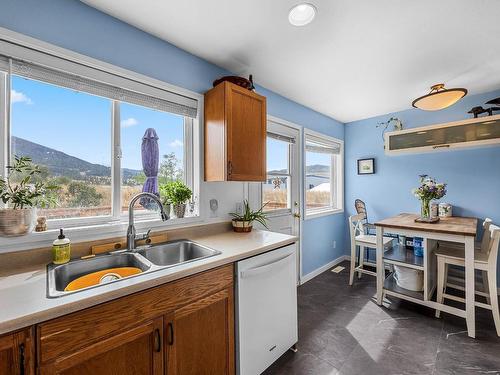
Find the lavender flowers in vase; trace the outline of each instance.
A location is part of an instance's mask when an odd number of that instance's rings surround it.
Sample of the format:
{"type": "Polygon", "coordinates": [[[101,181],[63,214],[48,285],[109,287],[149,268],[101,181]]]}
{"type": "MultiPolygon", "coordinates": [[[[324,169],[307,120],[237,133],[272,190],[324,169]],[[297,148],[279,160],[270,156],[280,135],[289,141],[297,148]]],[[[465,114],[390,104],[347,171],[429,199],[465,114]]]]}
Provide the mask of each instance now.
{"type": "Polygon", "coordinates": [[[433,178],[426,175],[420,175],[420,186],[412,190],[412,192],[421,202],[421,210],[420,217],[418,221],[426,222],[430,222],[437,221],[431,217],[431,213],[430,204],[432,200],[436,199],[440,199],[446,195],[446,183],[439,183],[433,178]]]}

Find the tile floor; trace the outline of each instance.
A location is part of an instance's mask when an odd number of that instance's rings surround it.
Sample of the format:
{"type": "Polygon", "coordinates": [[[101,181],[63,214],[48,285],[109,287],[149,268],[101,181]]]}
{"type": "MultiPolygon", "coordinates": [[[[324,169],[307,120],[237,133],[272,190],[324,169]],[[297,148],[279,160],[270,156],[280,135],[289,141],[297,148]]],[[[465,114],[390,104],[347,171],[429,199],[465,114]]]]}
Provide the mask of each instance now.
{"type": "Polygon", "coordinates": [[[298,353],[287,352],[265,372],[266,375],[277,374],[323,375],[346,374],[366,375],[389,374],[440,374],[444,375],[459,374],[500,374],[500,338],[496,336],[490,311],[477,309],[477,339],[470,339],[466,334],[466,327],[463,319],[443,313],[441,319],[434,318],[434,311],[427,308],[391,298],[392,303],[389,308],[379,307],[374,301],[376,289],[375,278],[365,275],[352,286],[348,287],[348,267],[339,274],[328,271],[299,287],[298,297],[299,329],[298,353]]]}

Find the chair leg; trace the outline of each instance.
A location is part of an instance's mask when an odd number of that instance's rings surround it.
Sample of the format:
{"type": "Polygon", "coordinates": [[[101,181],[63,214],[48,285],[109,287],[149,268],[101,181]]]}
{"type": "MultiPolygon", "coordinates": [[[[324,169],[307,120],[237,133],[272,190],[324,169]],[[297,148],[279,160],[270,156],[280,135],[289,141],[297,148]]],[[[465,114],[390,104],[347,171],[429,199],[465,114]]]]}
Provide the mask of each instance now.
{"type": "Polygon", "coordinates": [[[356,246],[357,245],[353,244],[351,246],[351,253],[350,268],[350,272],[349,285],[352,286],[353,284],[354,275],[354,271],[356,264],[356,246]]]}
{"type": "MultiPolygon", "coordinates": [[[[359,257],[359,266],[360,268],[364,268],[363,265],[364,264],[365,248],[364,246],[360,246],[359,257]]],[[[362,275],[362,272],[358,272],[358,279],[361,279],[362,275]]]]}
{"type": "MultiPolygon", "coordinates": [[[[444,300],[443,296],[445,289],[446,281],[447,277],[446,272],[446,265],[443,258],[438,257],[437,272],[437,293],[436,302],[440,303],[442,304],[444,300]]],[[[439,318],[440,316],[441,311],[437,309],[436,310],[435,314],[436,318],[439,318]]]]}
{"type": "Polygon", "coordinates": [[[491,302],[490,303],[492,310],[493,317],[496,329],[497,335],[500,336],[500,316],[499,307],[498,296],[496,292],[496,285],[497,281],[496,274],[496,270],[494,269],[497,265],[494,265],[488,268],[490,269],[487,271],[489,288],[490,292],[490,298],[491,302]]]}
{"type": "MultiPolygon", "coordinates": [[[[487,277],[488,272],[484,270],[481,271],[482,276],[482,280],[483,292],[487,294],[489,294],[489,288],[488,275],[487,277]]],[[[489,296],[487,297],[486,298],[487,304],[489,305],[491,304],[491,300],[489,296]]]]}

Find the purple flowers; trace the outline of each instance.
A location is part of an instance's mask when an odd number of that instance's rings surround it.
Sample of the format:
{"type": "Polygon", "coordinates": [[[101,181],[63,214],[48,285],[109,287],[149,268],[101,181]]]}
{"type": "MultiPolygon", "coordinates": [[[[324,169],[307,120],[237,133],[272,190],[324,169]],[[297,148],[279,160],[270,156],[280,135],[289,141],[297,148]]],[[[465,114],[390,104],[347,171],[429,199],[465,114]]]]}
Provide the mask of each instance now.
{"type": "Polygon", "coordinates": [[[426,175],[420,175],[420,186],[412,190],[412,192],[415,196],[417,198],[423,201],[430,201],[434,199],[440,199],[445,196],[447,192],[445,183],[439,183],[433,178],[426,175]]]}

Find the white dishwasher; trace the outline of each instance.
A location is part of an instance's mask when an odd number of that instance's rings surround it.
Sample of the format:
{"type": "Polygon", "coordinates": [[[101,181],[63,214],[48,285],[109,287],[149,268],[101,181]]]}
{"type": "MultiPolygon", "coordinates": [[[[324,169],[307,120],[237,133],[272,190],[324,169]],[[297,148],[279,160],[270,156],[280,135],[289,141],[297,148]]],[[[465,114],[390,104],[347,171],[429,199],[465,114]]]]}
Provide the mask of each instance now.
{"type": "Polygon", "coordinates": [[[296,254],[296,245],[293,244],[238,262],[236,268],[236,311],[237,371],[238,375],[259,375],[298,341],[297,315],[296,254]]]}

